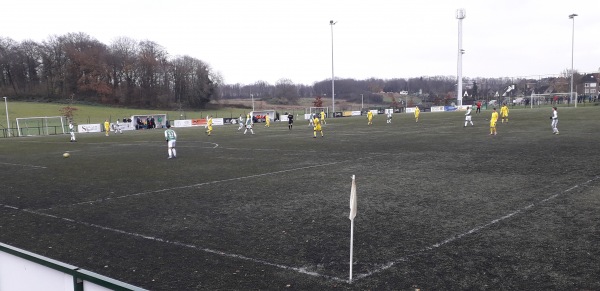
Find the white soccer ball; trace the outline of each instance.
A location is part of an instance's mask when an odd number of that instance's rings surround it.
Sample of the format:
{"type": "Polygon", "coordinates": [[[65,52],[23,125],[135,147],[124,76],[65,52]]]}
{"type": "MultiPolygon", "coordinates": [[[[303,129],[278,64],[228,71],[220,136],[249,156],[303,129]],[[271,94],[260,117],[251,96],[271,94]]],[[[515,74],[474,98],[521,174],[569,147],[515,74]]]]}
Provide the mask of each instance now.
{"type": "Polygon", "coordinates": [[[70,156],[70,154],[66,152],[66,153],[63,154],[64,159],[65,158],[69,158],[70,156]]]}

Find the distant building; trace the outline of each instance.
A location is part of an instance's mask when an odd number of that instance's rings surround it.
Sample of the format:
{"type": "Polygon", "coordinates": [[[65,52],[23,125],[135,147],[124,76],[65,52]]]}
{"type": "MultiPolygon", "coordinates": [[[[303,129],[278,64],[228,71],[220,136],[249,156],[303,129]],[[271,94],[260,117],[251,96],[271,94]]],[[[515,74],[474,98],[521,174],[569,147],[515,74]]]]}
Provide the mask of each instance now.
{"type": "Polygon", "coordinates": [[[583,94],[587,96],[595,96],[599,93],[598,88],[599,90],[598,83],[598,79],[596,75],[594,74],[587,74],[583,76],[582,81],[584,89],[583,94]]]}

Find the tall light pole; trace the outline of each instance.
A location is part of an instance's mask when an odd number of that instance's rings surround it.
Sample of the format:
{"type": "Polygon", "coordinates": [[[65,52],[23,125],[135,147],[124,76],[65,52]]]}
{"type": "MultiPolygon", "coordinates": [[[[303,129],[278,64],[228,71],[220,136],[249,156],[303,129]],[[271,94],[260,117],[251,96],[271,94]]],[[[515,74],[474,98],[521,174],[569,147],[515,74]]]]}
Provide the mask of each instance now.
{"type": "Polygon", "coordinates": [[[364,97],[362,93],[361,96],[361,112],[364,107],[364,97]]]}
{"type": "Polygon", "coordinates": [[[11,135],[10,126],[10,124],[8,112],[7,101],[7,97],[3,97],[5,102],[6,111],[7,125],[7,129],[8,137],[12,136],[11,135]]]}
{"type": "Polygon", "coordinates": [[[571,82],[570,91],[571,101],[575,101],[574,103],[576,109],[577,105],[577,96],[573,97],[574,73],[574,25],[574,21],[576,16],[579,16],[576,14],[572,14],[568,16],[570,17],[568,18],[572,19],[572,51],[571,70],[571,82]]]}
{"type": "Polygon", "coordinates": [[[458,49],[457,72],[457,100],[458,106],[462,106],[462,55],[464,54],[464,50],[462,48],[462,21],[466,16],[466,10],[461,8],[462,9],[457,9],[456,13],[456,17],[458,20],[458,49]]]}
{"type": "Polygon", "coordinates": [[[331,37],[332,63],[332,112],[333,116],[331,117],[335,117],[335,93],[334,78],[335,80],[334,73],[334,54],[333,43],[334,45],[333,38],[333,24],[334,26],[337,22],[338,21],[334,22],[333,20],[330,20],[331,33],[331,37]]]}
{"type": "Polygon", "coordinates": [[[252,110],[255,111],[254,102],[254,94],[250,94],[252,101],[252,110]]]}

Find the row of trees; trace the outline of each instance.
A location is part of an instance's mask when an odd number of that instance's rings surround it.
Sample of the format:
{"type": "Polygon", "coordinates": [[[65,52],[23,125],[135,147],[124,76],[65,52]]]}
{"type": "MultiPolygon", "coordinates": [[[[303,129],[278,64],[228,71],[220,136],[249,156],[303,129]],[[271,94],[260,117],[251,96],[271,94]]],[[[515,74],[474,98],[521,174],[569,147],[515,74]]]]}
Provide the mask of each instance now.
{"type": "MultiPolygon", "coordinates": [[[[368,100],[372,104],[382,103],[385,92],[404,92],[414,96],[419,96],[421,100],[439,105],[444,105],[456,101],[456,78],[452,76],[434,76],[403,79],[399,78],[386,80],[373,78],[365,80],[345,79],[335,79],[335,86],[336,100],[342,100],[359,103],[363,100],[368,100]]],[[[513,85],[516,87],[507,94],[511,96],[528,96],[532,93],[563,92],[568,92],[569,75],[566,71],[556,76],[533,79],[525,78],[463,78],[463,102],[470,103],[480,99],[493,99],[497,95],[501,96],[507,91],[508,87],[513,85]],[[464,97],[464,91],[468,93],[464,97]]],[[[226,84],[221,87],[222,99],[258,98],[276,103],[294,104],[300,98],[312,98],[316,96],[331,97],[332,89],[331,79],[316,82],[311,86],[293,84],[289,79],[282,79],[272,86],[262,80],[250,85],[234,84],[226,84]]],[[[574,76],[575,84],[578,84],[583,75],[576,72],[574,76]]]]}
{"type": "Polygon", "coordinates": [[[87,101],[97,103],[150,107],[172,107],[180,105],[193,108],[202,108],[211,100],[219,96],[218,90],[223,79],[205,63],[200,60],[187,56],[169,57],[168,52],[161,46],[151,41],[137,41],[124,37],[117,39],[111,45],[106,45],[83,33],[72,33],[62,36],[53,36],[40,43],[29,41],[17,42],[9,38],[0,38],[0,94],[23,99],[44,99],[50,101],[63,100],[73,98],[78,101],[87,101]]]}
{"type": "MultiPolygon", "coordinates": [[[[106,45],[83,33],[72,33],[61,36],[53,36],[40,43],[29,41],[17,42],[8,38],[0,38],[0,96],[13,96],[17,98],[44,99],[50,101],[73,99],[77,101],[145,107],[168,107],[204,108],[209,101],[217,99],[257,98],[273,104],[296,104],[300,98],[330,97],[332,93],[331,79],[318,81],[311,85],[295,84],[290,79],[281,79],[272,85],[264,81],[258,81],[251,85],[233,84],[223,84],[223,78],[202,61],[188,56],[178,56],[172,59],[165,49],[152,41],[137,41],[124,37],[116,39],[112,44],[106,45]]],[[[452,76],[435,76],[429,77],[383,79],[371,78],[366,80],[336,79],[335,84],[336,100],[355,102],[368,99],[370,104],[383,102],[383,92],[407,92],[429,102],[446,103],[456,99],[456,78],[452,76]]],[[[501,95],[509,85],[516,84],[516,91],[526,95],[536,88],[551,86],[556,91],[564,91],[567,86],[569,73],[565,71],[559,76],[534,80],[525,78],[463,78],[464,88],[470,92],[465,101],[493,97],[498,91],[501,95]]],[[[575,73],[576,84],[581,76],[575,73]]]]}

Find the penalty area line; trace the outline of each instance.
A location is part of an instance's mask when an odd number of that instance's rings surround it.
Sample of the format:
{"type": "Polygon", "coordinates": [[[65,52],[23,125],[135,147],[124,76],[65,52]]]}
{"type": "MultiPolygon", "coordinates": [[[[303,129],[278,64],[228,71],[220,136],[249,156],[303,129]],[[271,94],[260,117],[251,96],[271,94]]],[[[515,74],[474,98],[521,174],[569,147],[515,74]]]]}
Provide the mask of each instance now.
{"type": "Polygon", "coordinates": [[[600,175],[555,194],[545,198],[536,203],[532,203],[482,225],[477,226],[463,233],[456,235],[434,244],[423,248],[411,254],[406,255],[393,261],[389,262],[378,268],[363,274],[357,274],[354,278],[354,280],[363,279],[380,272],[384,271],[401,262],[407,261],[411,257],[413,257],[435,249],[458,240],[468,235],[474,234],[502,221],[510,218],[516,215],[527,211],[539,205],[543,204],[556,198],[575,189],[588,184],[599,179],[600,179],[600,175]]]}
{"type": "MultiPolygon", "coordinates": [[[[53,207],[41,209],[38,209],[38,211],[44,211],[51,210],[59,208],[76,206],[78,205],[98,203],[113,200],[151,194],[183,189],[193,188],[208,185],[254,178],[296,171],[315,168],[319,167],[323,167],[333,165],[350,161],[351,160],[342,160],[344,161],[339,161],[316,165],[307,166],[296,168],[277,171],[265,173],[227,179],[200,183],[195,184],[149,191],[140,192],[136,193],[113,197],[104,198],[65,205],[60,205],[53,207]]],[[[367,158],[358,158],[358,160],[367,158]]]]}

